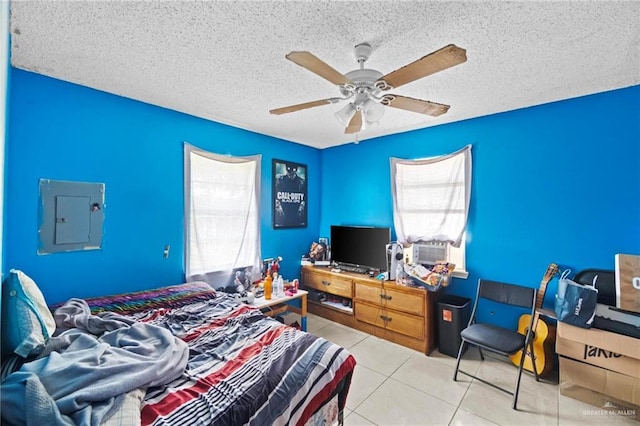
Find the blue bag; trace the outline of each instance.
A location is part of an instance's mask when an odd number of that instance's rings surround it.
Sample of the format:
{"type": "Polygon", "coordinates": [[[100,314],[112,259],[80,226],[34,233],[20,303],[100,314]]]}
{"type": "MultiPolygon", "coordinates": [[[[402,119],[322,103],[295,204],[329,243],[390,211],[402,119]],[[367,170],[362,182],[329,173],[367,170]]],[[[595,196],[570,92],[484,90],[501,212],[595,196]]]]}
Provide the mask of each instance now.
{"type": "MultiPolygon", "coordinates": [[[[559,281],[555,302],[555,312],[558,320],[572,325],[584,328],[590,328],[593,324],[595,317],[597,302],[598,291],[595,285],[590,286],[579,284],[567,278],[570,272],[568,269],[563,272],[559,281]]],[[[594,284],[597,277],[594,278],[594,284]]]]}

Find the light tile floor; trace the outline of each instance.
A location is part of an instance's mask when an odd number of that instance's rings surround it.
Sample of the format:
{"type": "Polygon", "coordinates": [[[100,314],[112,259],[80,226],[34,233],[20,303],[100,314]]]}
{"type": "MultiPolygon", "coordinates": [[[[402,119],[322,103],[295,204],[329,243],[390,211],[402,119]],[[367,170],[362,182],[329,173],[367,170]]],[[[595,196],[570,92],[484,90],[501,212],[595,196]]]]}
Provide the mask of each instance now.
{"type": "MultiPolygon", "coordinates": [[[[538,382],[529,374],[523,373],[517,412],[511,409],[512,397],[491,387],[460,374],[457,382],[452,381],[456,359],[440,353],[436,350],[429,356],[310,314],[308,320],[308,332],[325,338],[348,349],[355,358],[357,363],[346,405],[345,425],[456,425],[555,425],[559,426],[570,425],[620,425],[639,426],[640,424],[629,417],[599,414],[598,408],[559,394],[557,379],[538,382]]],[[[465,355],[460,368],[500,384],[513,387],[517,369],[510,361],[494,358],[481,362],[477,350],[471,348],[465,355]]]]}

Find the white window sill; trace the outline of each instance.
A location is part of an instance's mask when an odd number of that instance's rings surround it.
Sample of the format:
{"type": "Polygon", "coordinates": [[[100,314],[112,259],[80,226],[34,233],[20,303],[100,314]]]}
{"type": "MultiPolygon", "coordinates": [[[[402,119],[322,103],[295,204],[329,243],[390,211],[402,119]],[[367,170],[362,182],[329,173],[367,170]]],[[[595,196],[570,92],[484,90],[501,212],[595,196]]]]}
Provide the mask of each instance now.
{"type": "Polygon", "coordinates": [[[454,269],[453,273],[452,274],[453,277],[458,278],[467,279],[469,274],[468,271],[454,269]]]}

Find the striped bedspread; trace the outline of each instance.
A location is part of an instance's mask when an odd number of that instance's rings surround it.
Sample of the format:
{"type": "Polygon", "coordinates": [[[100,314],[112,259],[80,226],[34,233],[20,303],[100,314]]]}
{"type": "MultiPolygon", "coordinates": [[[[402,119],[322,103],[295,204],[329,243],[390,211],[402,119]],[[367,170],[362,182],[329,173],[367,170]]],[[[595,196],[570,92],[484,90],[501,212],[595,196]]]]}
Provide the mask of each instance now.
{"type": "Polygon", "coordinates": [[[142,407],[142,425],[184,425],[191,424],[214,425],[302,425],[345,384],[343,402],[355,363],[354,358],[344,349],[323,339],[294,329],[262,315],[259,310],[237,302],[225,294],[216,292],[204,282],[194,282],[165,288],[86,300],[93,313],[113,311],[140,321],[165,327],[188,344],[190,352],[187,366],[182,376],[166,386],[148,389],[142,407]]]}

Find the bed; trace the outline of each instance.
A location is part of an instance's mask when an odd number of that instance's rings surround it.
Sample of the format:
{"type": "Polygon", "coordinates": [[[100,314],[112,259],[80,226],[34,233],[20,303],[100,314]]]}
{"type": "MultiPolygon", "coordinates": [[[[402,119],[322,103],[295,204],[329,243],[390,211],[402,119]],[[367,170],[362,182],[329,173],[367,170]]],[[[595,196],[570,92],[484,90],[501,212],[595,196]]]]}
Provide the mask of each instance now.
{"type": "MultiPolygon", "coordinates": [[[[328,421],[343,424],[342,414],[356,361],[345,349],[323,339],[295,329],[265,316],[257,309],[238,302],[231,296],[214,290],[205,282],[193,282],[132,293],[78,300],[74,299],[77,309],[89,309],[91,319],[128,321],[132,324],[166,330],[186,348],[185,367],[174,377],[159,386],[155,376],[155,385],[142,389],[131,389],[128,395],[138,395],[139,422],[144,425],[180,425],[195,424],[236,425],[245,424],[268,425],[288,425],[323,424],[328,421]],[[142,390],[144,397],[140,402],[142,390]]],[[[109,424],[108,420],[129,415],[123,403],[117,413],[110,412],[100,423],[109,424]]],[[[70,304],[56,307],[56,323],[60,324],[60,312],[70,309],[70,304]]],[[[3,422],[5,409],[5,382],[3,382],[3,422]]],[[[122,374],[122,380],[129,380],[128,374],[122,374]]],[[[126,339],[130,343],[131,337],[127,334],[126,339]]],[[[75,322],[87,324],[85,320],[75,322]]]]}

